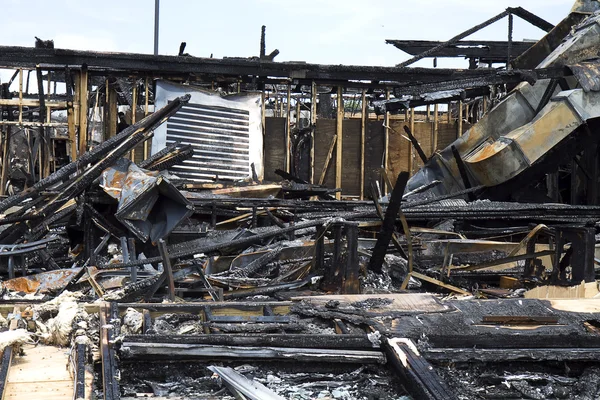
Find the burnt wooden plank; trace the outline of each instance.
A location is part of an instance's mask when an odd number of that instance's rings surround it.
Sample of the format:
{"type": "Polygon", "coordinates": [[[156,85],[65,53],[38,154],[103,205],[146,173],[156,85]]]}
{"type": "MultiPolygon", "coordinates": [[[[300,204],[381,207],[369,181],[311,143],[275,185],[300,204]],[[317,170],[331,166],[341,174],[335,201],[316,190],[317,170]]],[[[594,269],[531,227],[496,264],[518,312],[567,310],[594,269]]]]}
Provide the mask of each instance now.
{"type": "Polygon", "coordinates": [[[370,193],[370,186],[374,176],[378,176],[377,171],[383,167],[384,141],[384,132],[383,121],[371,120],[366,123],[365,144],[365,180],[364,193],[370,193]]]}
{"type": "Polygon", "coordinates": [[[344,195],[356,196],[360,196],[360,187],[361,181],[360,176],[361,170],[360,166],[361,162],[361,121],[358,119],[349,119],[343,121],[343,131],[342,152],[343,156],[342,167],[342,187],[344,195]]]}
{"type": "MultiPolygon", "coordinates": [[[[336,120],[322,118],[317,120],[315,131],[315,158],[314,162],[315,170],[315,177],[320,177],[326,162],[329,149],[332,139],[336,134],[336,120]]],[[[331,188],[335,188],[336,153],[336,150],[334,149],[323,183],[324,186],[331,188]]]]}
{"type": "Polygon", "coordinates": [[[268,181],[279,181],[281,178],[274,172],[278,169],[285,170],[285,148],[286,144],[285,135],[286,119],[282,117],[267,117],[265,121],[264,154],[264,179],[268,181]]]}

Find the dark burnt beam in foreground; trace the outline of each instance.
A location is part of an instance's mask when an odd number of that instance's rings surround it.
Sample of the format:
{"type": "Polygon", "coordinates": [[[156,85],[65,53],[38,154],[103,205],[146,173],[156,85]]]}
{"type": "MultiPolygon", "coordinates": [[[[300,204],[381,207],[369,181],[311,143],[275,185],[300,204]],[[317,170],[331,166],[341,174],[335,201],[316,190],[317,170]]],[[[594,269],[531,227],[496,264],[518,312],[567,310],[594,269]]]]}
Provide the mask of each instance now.
{"type": "Polygon", "coordinates": [[[386,210],[380,231],[377,236],[377,241],[373,250],[369,265],[369,269],[375,272],[381,273],[382,267],[389,243],[394,233],[395,223],[397,215],[400,210],[402,198],[409,176],[409,172],[401,172],[398,177],[390,198],[390,202],[386,210]]]}

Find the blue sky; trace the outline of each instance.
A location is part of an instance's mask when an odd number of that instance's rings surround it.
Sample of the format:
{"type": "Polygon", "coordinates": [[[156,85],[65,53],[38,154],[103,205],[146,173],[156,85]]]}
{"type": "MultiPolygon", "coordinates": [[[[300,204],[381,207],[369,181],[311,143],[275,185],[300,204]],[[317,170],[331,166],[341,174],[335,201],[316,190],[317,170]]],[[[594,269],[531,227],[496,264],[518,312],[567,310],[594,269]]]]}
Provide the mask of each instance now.
{"type": "MultiPolygon", "coordinates": [[[[406,54],[385,43],[385,39],[412,39],[445,40],[497,14],[509,6],[521,6],[553,23],[559,22],[570,10],[574,0],[381,0],[377,1],[353,0],[230,0],[226,1],[180,0],[161,0],[159,53],[176,55],[181,41],[187,41],[187,52],[196,56],[258,56],[261,24],[267,25],[267,53],[278,47],[280,53],[276,61],[303,61],[328,64],[379,65],[392,66],[408,58],[406,54]]],[[[3,35],[0,39],[0,45],[33,46],[35,36],[45,39],[54,39],[55,47],[107,51],[153,53],[154,0],[105,0],[101,1],[67,0],[2,0],[3,35]]],[[[542,31],[515,17],[514,39],[538,39],[543,35],[542,31]]],[[[472,36],[472,38],[506,40],[508,24],[503,20],[472,36]]],[[[437,64],[442,67],[467,66],[466,61],[444,60],[437,64]]],[[[431,60],[424,60],[415,65],[432,66],[431,60]]],[[[0,77],[7,77],[5,71],[0,77]]]]}

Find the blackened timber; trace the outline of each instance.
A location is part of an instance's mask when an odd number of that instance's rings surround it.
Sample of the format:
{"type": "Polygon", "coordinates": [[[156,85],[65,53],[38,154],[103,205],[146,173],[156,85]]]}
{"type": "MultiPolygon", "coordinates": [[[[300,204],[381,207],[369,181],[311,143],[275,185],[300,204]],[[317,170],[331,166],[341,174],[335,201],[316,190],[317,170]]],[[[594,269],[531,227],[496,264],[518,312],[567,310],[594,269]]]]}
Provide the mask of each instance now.
{"type": "MultiPolygon", "coordinates": [[[[452,153],[454,157],[458,167],[460,175],[464,185],[465,189],[471,189],[471,185],[468,176],[467,172],[466,167],[458,151],[454,145],[451,146],[452,153]]],[[[467,194],[471,201],[475,200],[475,195],[471,192],[467,194]]]]}
{"type": "Polygon", "coordinates": [[[457,397],[420,353],[412,341],[408,339],[387,339],[383,347],[384,347],[388,360],[404,379],[404,383],[408,386],[411,396],[418,400],[436,400],[455,399],[457,397]]]}
{"type": "Polygon", "coordinates": [[[12,362],[13,350],[12,346],[6,346],[2,353],[2,356],[0,360],[1,364],[0,365],[0,398],[4,398],[8,375],[11,363],[12,362]]]}
{"type": "Polygon", "coordinates": [[[78,195],[85,190],[87,186],[93,182],[105,169],[111,165],[119,158],[126,154],[151,133],[153,133],[155,127],[166,121],[169,117],[173,115],[184,105],[189,101],[190,95],[185,95],[174,100],[161,109],[150,115],[139,122],[133,125],[135,130],[132,135],[128,137],[94,165],[88,168],[79,176],[67,182],[66,187],[53,199],[36,211],[36,213],[47,215],[52,214],[70,199],[78,195]]]}
{"type": "Polygon", "coordinates": [[[193,360],[206,358],[215,359],[259,359],[309,362],[323,362],[373,364],[383,364],[386,360],[385,355],[378,351],[313,348],[261,347],[209,345],[197,344],[149,343],[123,342],[121,348],[121,356],[123,360],[137,360],[141,359],[158,360],[163,359],[172,360],[172,358],[193,360]]]}
{"type": "Polygon", "coordinates": [[[565,362],[570,361],[587,362],[597,362],[600,358],[600,348],[524,348],[514,349],[498,348],[484,349],[472,348],[430,348],[424,351],[424,356],[431,362],[491,362],[495,363],[521,361],[554,361],[565,362]]]}
{"type": "Polygon", "coordinates": [[[418,141],[414,136],[411,131],[409,127],[405,125],[404,128],[405,132],[407,135],[413,146],[417,152],[423,163],[426,164],[428,160],[428,159],[420,145],[418,141]]]}
{"type": "Polygon", "coordinates": [[[211,345],[240,346],[249,346],[260,347],[265,346],[301,348],[360,349],[369,349],[378,348],[368,338],[366,335],[334,335],[314,334],[246,334],[242,335],[228,334],[193,335],[126,335],[123,340],[127,342],[146,343],[200,344],[211,345]]]}
{"type": "Polygon", "coordinates": [[[514,68],[532,68],[536,66],[554,50],[571,31],[572,27],[577,25],[588,15],[581,13],[571,13],[560,22],[540,40],[514,60],[512,64],[514,68]]]}
{"type": "Polygon", "coordinates": [[[534,85],[536,81],[543,79],[557,79],[572,75],[572,72],[565,68],[557,67],[545,70],[519,70],[515,69],[508,71],[496,71],[495,73],[474,77],[463,77],[459,79],[451,79],[435,82],[425,82],[417,84],[412,83],[407,85],[401,85],[394,88],[395,95],[416,95],[441,91],[445,91],[474,88],[483,88],[490,85],[517,83],[524,81],[534,85]]]}
{"type": "Polygon", "coordinates": [[[146,127],[151,130],[177,111],[188,99],[177,99],[156,113],[151,114],[138,123],[127,128],[118,135],[110,138],[86,153],[80,156],[78,160],[72,162],[45,178],[39,181],[30,188],[24,190],[18,194],[8,197],[0,202],[0,212],[6,211],[10,207],[20,203],[29,198],[34,198],[38,196],[41,191],[50,186],[61,181],[68,179],[70,175],[76,172],[84,165],[96,163],[137,132],[140,127],[146,127]]]}
{"type": "Polygon", "coordinates": [[[356,294],[360,293],[359,273],[358,244],[358,223],[347,222],[345,224],[345,228],[347,240],[346,265],[342,287],[342,293],[347,294],[356,294]]]}
{"type": "MultiPolygon", "coordinates": [[[[168,252],[165,241],[163,239],[159,239],[158,248],[162,259],[163,267],[165,272],[168,285],[169,293],[169,297],[171,301],[175,301],[175,290],[173,272],[171,264],[171,258],[168,252]]],[[[136,268],[133,265],[132,268],[136,268]]]]}
{"type": "MultiPolygon", "coordinates": [[[[314,81],[318,83],[367,80],[374,81],[407,82],[432,82],[484,75],[494,71],[482,69],[472,70],[432,68],[406,68],[367,66],[324,65],[299,62],[290,62],[282,63],[270,61],[242,58],[226,58],[222,59],[208,58],[171,56],[128,53],[110,53],[61,49],[45,49],[11,46],[0,46],[0,67],[13,68],[34,68],[39,64],[44,70],[64,69],[65,64],[74,67],[87,65],[90,74],[102,74],[106,72],[128,74],[134,70],[140,75],[146,74],[179,75],[213,75],[217,77],[229,76],[238,79],[242,76],[282,78],[303,81],[314,81]]],[[[356,87],[356,82],[348,82],[348,86],[356,87]]]]}
{"type": "MultiPolygon", "coordinates": [[[[263,240],[276,236],[303,229],[322,225],[328,222],[328,219],[315,220],[299,223],[279,229],[274,229],[248,237],[232,240],[222,243],[215,244],[201,245],[196,241],[191,241],[181,245],[180,250],[171,252],[171,258],[176,258],[189,256],[202,253],[213,253],[228,247],[249,245],[259,243],[263,240]]],[[[131,262],[119,264],[106,264],[97,268],[121,268],[157,262],[161,262],[162,258],[159,256],[131,262]]],[[[359,213],[349,213],[342,216],[348,219],[358,218],[368,216],[372,213],[369,212],[363,212],[359,213]]]]}
{"type": "MultiPolygon", "coordinates": [[[[477,58],[484,62],[504,62],[507,54],[508,43],[505,41],[464,40],[443,48],[431,55],[433,57],[454,57],[477,58]]],[[[397,48],[411,55],[417,55],[437,46],[441,43],[437,41],[417,40],[386,40],[386,44],[391,44],[397,48]]],[[[522,42],[512,42],[512,53],[514,58],[530,48],[536,42],[522,42]]]]}
{"type": "Polygon", "coordinates": [[[537,27],[542,30],[546,32],[550,32],[555,26],[549,22],[538,16],[521,7],[511,7],[507,9],[509,13],[516,15],[522,19],[537,27]]]}
{"type": "Polygon", "coordinates": [[[436,46],[424,52],[414,56],[410,59],[403,62],[397,65],[399,67],[405,67],[414,63],[417,61],[427,57],[430,57],[441,49],[454,44],[458,42],[464,38],[482,29],[507,16],[510,11],[506,10],[501,13],[461,33],[445,42],[443,42],[436,46]]]}
{"type": "Polygon", "coordinates": [[[409,172],[401,172],[398,177],[390,198],[390,201],[386,211],[382,225],[379,233],[377,239],[370,262],[369,267],[373,272],[381,273],[382,267],[389,243],[394,232],[396,217],[397,216],[401,206],[402,198],[409,175],[409,172]]]}
{"type": "Polygon", "coordinates": [[[86,373],[85,362],[87,347],[85,344],[79,343],[76,346],[76,366],[75,389],[75,399],[85,399],[85,377],[86,373]]]}
{"type": "Polygon", "coordinates": [[[109,309],[108,305],[104,304],[99,312],[100,322],[100,347],[102,362],[102,376],[103,382],[104,400],[116,400],[120,399],[120,394],[119,385],[117,381],[116,354],[113,346],[114,334],[112,322],[114,322],[108,318],[109,309]]]}

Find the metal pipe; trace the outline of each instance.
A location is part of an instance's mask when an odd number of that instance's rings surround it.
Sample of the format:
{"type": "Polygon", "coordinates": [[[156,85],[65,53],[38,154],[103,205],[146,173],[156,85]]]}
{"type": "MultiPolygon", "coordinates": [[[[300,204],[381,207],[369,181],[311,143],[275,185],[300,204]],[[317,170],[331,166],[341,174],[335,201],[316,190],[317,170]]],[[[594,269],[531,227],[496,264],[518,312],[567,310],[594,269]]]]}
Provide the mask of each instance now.
{"type": "Polygon", "coordinates": [[[158,55],[159,30],[159,14],[160,4],[159,6],[160,1],[159,0],[155,0],[155,8],[154,29],[154,55],[158,55]]]}

